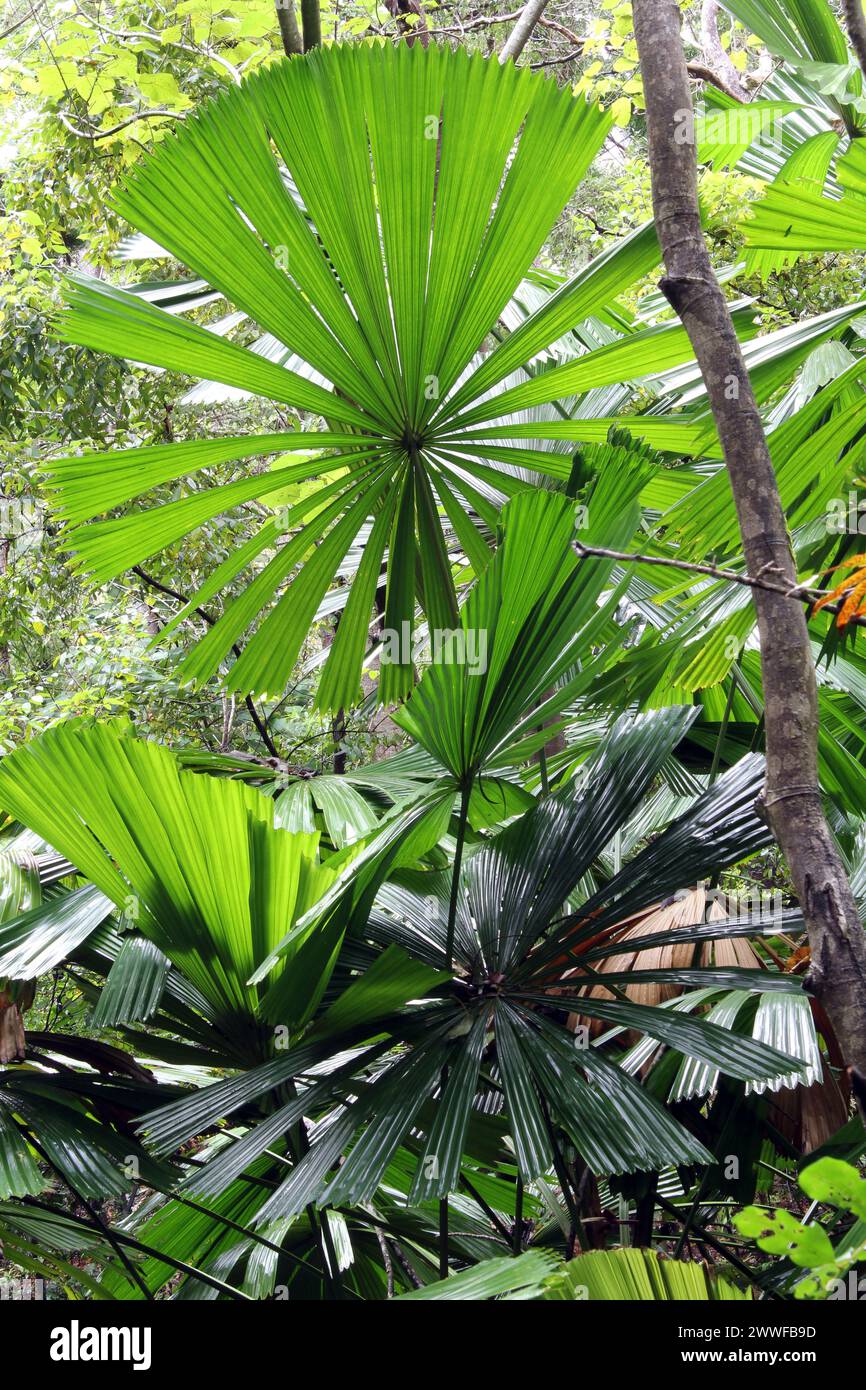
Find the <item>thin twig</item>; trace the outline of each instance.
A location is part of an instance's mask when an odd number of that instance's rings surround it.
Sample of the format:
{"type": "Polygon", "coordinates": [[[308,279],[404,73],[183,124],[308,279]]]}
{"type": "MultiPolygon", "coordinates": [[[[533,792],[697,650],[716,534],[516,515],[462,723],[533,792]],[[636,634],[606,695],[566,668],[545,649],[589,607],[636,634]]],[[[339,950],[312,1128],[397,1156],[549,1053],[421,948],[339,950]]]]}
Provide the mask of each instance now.
{"type": "MultiPolygon", "coordinates": [[[[428,31],[432,35],[460,34],[472,29],[510,24],[518,20],[523,12],[522,8],[509,13],[489,16],[477,16],[470,19],[459,18],[459,26],[432,28],[428,31]]],[[[539,26],[558,33],[574,44],[582,46],[586,43],[586,38],[579,35],[573,30],[558,22],[541,15],[534,22],[539,26]]],[[[453,5],[440,7],[456,9],[453,5]]]]}
{"type": "Polygon", "coordinates": [[[155,109],[133,115],[107,129],[96,132],[90,132],[82,130],[74,125],[62,112],[58,111],[56,115],[63,125],[73,134],[80,138],[95,142],[107,139],[140,120],[162,119],[167,118],[180,121],[185,119],[185,114],[164,109],[155,109]]]}
{"type": "Polygon", "coordinates": [[[0,41],[8,37],[22,27],[30,20],[32,14],[28,13],[10,25],[0,33],[0,41]]]}
{"type": "Polygon", "coordinates": [[[560,57],[553,57],[546,59],[542,59],[528,64],[529,68],[533,70],[538,70],[547,67],[565,65],[574,61],[582,55],[582,47],[560,57]]]}
{"type": "MultiPolygon", "coordinates": [[[[706,565],[665,557],[618,551],[600,547],[587,546],[580,542],[575,542],[575,547],[579,555],[612,559],[625,563],[641,563],[680,570],[742,585],[750,588],[779,593],[785,596],[798,598],[809,605],[829,592],[803,584],[793,586],[776,584],[759,575],[751,576],[711,565],[706,565]]],[[[866,627],[866,615],[853,615],[849,622],[854,625],[866,627]]],[[[838,613],[840,605],[827,605],[825,611],[832,614],[838,613]]]]}
{"type": "MultiPolygon", "coordinates": [[[[279,754],[265,723],[260,716],[250,695],[246,695],[244,699],[245,705],[264,744],[271,756],[278,759],[279,754]]],[[[155,579],[139,566],[132,566],[132,572],[137,574],[144,582],[157,591],[182,603],[188,607],[191,601],[181,593],[155,579]]],[[[210,627],[216,624],[217,619],[207,610],[197,605],[194,609],[210,627]]],[[[241,648],[233,643],[231,649],[238,659],[241,655],[241,648]]]]}

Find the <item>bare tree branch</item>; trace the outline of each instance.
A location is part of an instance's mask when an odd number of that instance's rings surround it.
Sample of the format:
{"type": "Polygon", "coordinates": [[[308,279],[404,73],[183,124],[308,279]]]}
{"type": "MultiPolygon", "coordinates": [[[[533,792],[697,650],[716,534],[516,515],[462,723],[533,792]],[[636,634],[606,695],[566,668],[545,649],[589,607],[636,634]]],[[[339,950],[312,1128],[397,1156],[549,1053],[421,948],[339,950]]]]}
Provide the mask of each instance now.
{"type": "Polygon", "coordinates": [[[582,54],[582,47],[560,56],[556,56],[539,60],[528,65],[530,68],[535,70],[552,66],[561,66],[576,61],[582,54]]]}
{"type": "Polygon", "coordinates": [[[55,113],[63,125],[73,134],[80,138],[95,142],[106,139],[118,133],[129,126],[141,120],[163,119],[184,120],[183,113],[171,111],[166,109],[156,109],[149,111],[141,112],[131,116],[111,127],[104,130],[89,132],[76,127],[60,110],[55,113]]]}
{"type": "Polygon", "coordinates": [[[207,43],[189,44],[180,39],[167,40],[163,34],[151,29],[120,30],[108,26],[99,18],[82,15],[80,21],[93,27],[100,37],[108,36],[131,40],[143,39],[152,43],[156,48],[168,46],[198,57],[203,55],[226,71],[235,83],[240,83],[242,71],[207,43]]]}
{"type": "MultiPolygon", "coordinates": [[[[507,13],[477,16],[467,19],[459,18],[459,23],[452,26],[438,27],[430,30],[431,35],[450,34],[458,35],[473,29],[491,27],[507,24],[512,24],[521,17],[523,9],[507,13]]],[[[541,14],[535,21],[537,25],[559,34],[573,44],[583,46],[587,39],[561,23],[541,14]]],[[[443,6],[439,8],[457,8],[452,6],[443,6]]]]}
{"type": "Polygon", "coordinates": [[[690,76],[714,86],[719,90],[736,100],[744,100],[735,91],[728,87],[719,75],[705,64],[691,59],[686,66],[690,76]]]}
{"type": "MultiPolygon", "coordinates": [[[[761,575],[753,576],[712,565],[695,563],[670,557],[620,551],[587,545],[575,540],[574,548],[580,555],[612,559],[624,563],[640,563],[682,571],[734,583],[754,589],[760,589],[798,599],[808,605],[815,603],[829,592],[803,584],[792,585],[775,583],[761,575]]],[[[866,626],[866,616],[855,614],[849,620],[849,625],[866,626]]],[[[825,605],[825,611],[833,616],[840,611],[842,603],[825,605]]],[[[778,572],[778,565],[766,566],[765,572],[778,572]]]]}
{"type": "MultiPolygon", "coordinates": [[[[15,20],[9,25],[4,30],[0,31],[0,41],[8,37],[24,26],[33,16],[29,12],[22,17],[15,20]]],[[[41,6],[36,8],[42,8],[41,6]]]]}
{"type": "Polygon", "coordinates": [[[715,84],[741,102],[746,102],[749,98],[738,73],[728,53],[723,47],[718,30],[718,15],[720,7],[718,0],[703,0],[701,12],[701,46],[708,68],[715,75],[715,84]]]}
{"type": "Polygon", "coordinates": [[[515,62],[522,52],[531,35],[533,30],[545,7],[547,0],[529,0],[522,10],[513,30],[500,52],[499,59],[501,65],[510,60],[515,62]]]}
{"type": "MultiPolygon", "coordinates": [[[[774,569],[791,591],[797,587],[796,569],[776,479],[755,398],[724,295],[713,272],[700,221],[693,114],[686,63],[680,33],[680,10],[674,0],[634,0],[634,19],[646,101],[651,180],[656,226],[667,274],[660,286],[686,328],[704,381],[731,482],[748,574],[756,578],[774,569]]],[[[866,939],[841,857],[826,820],[819,781],[817,688],[806,617],[796,596],[756,586],[752,589],[759,629],[765,713],[766,781],[761,807],[787,859],[808,929],[811,959],[807,985],[826,1007],[846,1061],[860,1077],[866,1076],[866,939]]]]}

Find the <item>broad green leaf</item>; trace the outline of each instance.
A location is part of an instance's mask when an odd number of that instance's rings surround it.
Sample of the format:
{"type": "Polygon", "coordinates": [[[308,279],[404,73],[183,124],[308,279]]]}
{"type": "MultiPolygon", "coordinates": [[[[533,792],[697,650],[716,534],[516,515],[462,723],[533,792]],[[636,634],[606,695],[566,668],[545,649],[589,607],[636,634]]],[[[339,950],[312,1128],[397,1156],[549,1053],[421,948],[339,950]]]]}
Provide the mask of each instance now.
{"type": "Polygon", "coordinates": [[[834,1260],[833,1246],[821,1225],[801,1223],[789,1212],[781,1208],[767,1211],[754,1207],[748,1207],[734,1216],[734,1223],[741,1234],[754,1238],[761,1249],[776,1255],[784,1255],[796,1265],[807,1268],[829,1264],[834,1260]]]}
{"type": "Polygon", "coordinates": [[[807,1165],[800,1174],[800,1186],[810,1199],[842,1208],[858,1217],[862,1221],[866,1221],[866,1180],[862,1179],[853,1165],[830,1157],[825,1157],[807,1165]]]}

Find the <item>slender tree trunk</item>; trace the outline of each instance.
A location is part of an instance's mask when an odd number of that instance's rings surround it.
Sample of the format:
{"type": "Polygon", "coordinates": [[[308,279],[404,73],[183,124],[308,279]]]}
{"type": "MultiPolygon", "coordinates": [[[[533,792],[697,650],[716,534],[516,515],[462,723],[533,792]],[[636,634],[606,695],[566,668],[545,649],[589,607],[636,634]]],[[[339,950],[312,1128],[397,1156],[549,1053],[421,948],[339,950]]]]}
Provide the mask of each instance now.
{"type": "Polygon", "coordinates": [[[866,20],[863,9],[862,0],[843,0],[843,9],[849,40],[858,60],[862,72],[866,80],[866,20]]]}
{"type": "Polygon", "coordinates": [[[511,34],[500,52],[499,59],[501,65],[510,59],[516,62],[531,35],[534,28],[546,5],[546,0],[530,0],[525,6],[511,34]]]}
{"type": "Polygon", "coordinates": [[[319,0],[301,0],[301,12],[303,32],[303,46],[305,53],[315,47],[321,46],[322,38],[319,0]]]}
{"type": "MultiPolygon", "coordinates": [[[[667,274],[660,286],[688,332],[707,390],[730,479],[749,575],[770,574],[789,585],[796,585],[796,569],[776,479],[752,388],[726,303],[711,266],[700,223],[692,106],[680,33],[680,12],[674,0],[634,0],[634,18],[646,101],[654,213],[667,274]]],[[[798,600],[775,591],[753,589],[761,647],[767,767],[762,809],[786,857],[807,924],[812,957],[807,986],[825,1006],[857,1085],[866,1074],[866,940],[841,857],[826,820],[818,778],[817,745],[818,722],[816,681],[805,614],[798,600]]]]}
{"type": "Polygon", "coordinates": [[[303,54],[303,43],[295,10],[294,0],[276,0],[276,12],[284,50],[286,55],[291,56],[303,54]]]}

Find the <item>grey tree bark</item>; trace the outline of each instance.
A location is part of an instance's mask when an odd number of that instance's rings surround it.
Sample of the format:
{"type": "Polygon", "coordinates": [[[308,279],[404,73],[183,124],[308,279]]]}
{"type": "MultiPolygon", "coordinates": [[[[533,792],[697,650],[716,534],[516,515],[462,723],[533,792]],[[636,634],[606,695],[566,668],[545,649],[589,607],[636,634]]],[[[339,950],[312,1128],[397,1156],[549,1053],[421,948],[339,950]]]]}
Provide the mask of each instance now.
{"type": "MultiPolygon", "coordinates": [[[[731,483],[748,572],[796,585],[795,564],[775,476],[757,406],[727,305],[712,269],[700,222],[692,105],[680,31],[680,11],[674,0],[634,0],[634,19],[646,101],[654,213],[667,274],[660,286],[685,326],[706,386],[731,483]]],[[[862,1106],[866,1069],[866,938],[838,848],[827,824],[818,779],[817,743],[818,721],[816,680],[805,614],[796,598],[757,588],[752,590],[759,628],[765,711],[766,769],[763,810],[788,863],[808,929],[811,958],[807,984],[828,1012],[862,1106]]]]}
{"type": "Polygon", "coordinates": [[[276,13],[284,50],[287,56],[303,54],[303,43],[295,9],[294,0],[276,0],[276,13]]]}
{"type": "Polygon", "coordinates": [[[303,33],[303,43],[304,51],[308,52],[315,47],[322,45],[320,7],[319,0],[301,0],[301,13],[303,33]]]}
{"type": "Polygon", "coordinates": [[[862,72],[866,81],[866,20],[863,9],[862,0],[843,0],[843,9],[849,40],[858,60],[862,72]]]}
{"type": "Polygon", "coordinates": [[[499,61],[501,65],[509,60],[516,61],[530,37],[532,32],[546,5],[546,0],[530,0],[525,6],[510,35],[499,54],[499,61]]]}

